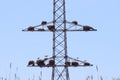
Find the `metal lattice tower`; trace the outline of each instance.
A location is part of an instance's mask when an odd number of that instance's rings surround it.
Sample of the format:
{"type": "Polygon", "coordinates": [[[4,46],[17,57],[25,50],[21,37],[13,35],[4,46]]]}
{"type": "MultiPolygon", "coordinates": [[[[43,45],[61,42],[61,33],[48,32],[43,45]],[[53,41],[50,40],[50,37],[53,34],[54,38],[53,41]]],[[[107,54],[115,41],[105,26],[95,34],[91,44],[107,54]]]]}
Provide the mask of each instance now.
{"type": "Polygon", "coordinates": [[[77,23],[79,22],[75,21],[72,21],[70,22],[66,20],[66,15],[65,4],[65,0],[53,0],[53,21],[49,22],[46,21],[42,21],[40,25],[35,26],[31,26],[23,30],[24,31],[38,31],[42,32],[49,31],[53,33],[53,50],[52,57],[43,59],[44,60],[40,60],[40,59],[36,61],[36,64],[33,60],[29,61],[28,66],[35,67],[52,67],[52,75],[51,80],[70,80],[69,75],[68,67],[78,67],[91,66],[93,65],[88,62],[83,61],[69,57],[68,55],[67,48],[67,31],[95,31],[97,30],[91,27],[86,25],[81,25],[77,23]],[[45,61],[48,61],[48,64],[44,64],[45,61]]]}
{"type": "MultiPolygon", "coordinates": [[[[65,62],[68,62],[67,49],[67,41],[66,26],[66,19],[65,4],[65,0],[54,0],[53,6],[54,4],[53,15],[53,25],[55,25],[56,29],[59,29],[63,31],[57,31],[53,32],[53,57],[55,61],[56,65],[64,65],[65,62]]],[[[66,66],[62,66],[64,67],[53,67],[52,70],[52,80],[69,80],[69,76],[68,67],[66,66]]]]}

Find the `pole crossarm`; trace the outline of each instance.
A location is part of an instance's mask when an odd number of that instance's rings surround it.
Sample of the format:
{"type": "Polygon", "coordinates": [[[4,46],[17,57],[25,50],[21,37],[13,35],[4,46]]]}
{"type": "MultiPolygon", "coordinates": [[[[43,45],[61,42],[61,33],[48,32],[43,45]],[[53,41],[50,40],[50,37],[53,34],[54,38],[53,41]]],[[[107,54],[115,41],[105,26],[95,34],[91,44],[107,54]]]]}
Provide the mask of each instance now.
{"type": "Polygon", "coordinates": [[[94,65],[86,61],[82,61],[78,59],[73,59],[75,58],[68,57],[68,61],[64,62],[62,63],[64,64],[57,64],[59,65],[55,64],[55,60],[54,62],[53,57],[49,57],[51,58],[37,59],[36,61],[32,60],[29,61],[27,66],[30,67],[49,67],[47,68],[52,67],[89,67],[94,65]]]}
{"type": "Polygon", "coordinates": [[[59,32],[63,31],[62,32],[66,31],[70,32],[79,31],[96,31],[98,30],[93,28],[93,27],[86,25],[81,25],[76,22],[78,21],[74,21],[70,22],[66,21],[64,22],[69,25],[68,26],[66,29],[58,29],[54,28],[57,26],[53,25],[53,21],[47,23],[46,21],[42,21],[40,25],[33,26],[29,26],[28,28],[21,30],[24,31],[28,31],[35,32],[33,31],[38,32],[52,32],[50,31],[54,32],[58,32],[61,31],[59,32]],[[51,27],[51,28],[50,29],[50,27],[51,27]]]}
{"type": "MultiPolygon", "coordinates": [[[[53,67],[53,66],[48,66],[44,65],[46,66],[40,66],[37,65],[33,66],[27,66],[30,67],[38,67],[42,68],[45,67],[50,68],[48,67],[53,67]]],[[[67,66],[67,67],[87,67],[89,66],[84,65],[80,65],[74,66],[70,65],[72,66],[67,66]]],[[[56,67],[66,67],[66,66],[67,65],[54,65],[55,68],[56,67]]],[[[88,65],[90,66],[88,67],[92,66],[94,65],[88,65]]]]}

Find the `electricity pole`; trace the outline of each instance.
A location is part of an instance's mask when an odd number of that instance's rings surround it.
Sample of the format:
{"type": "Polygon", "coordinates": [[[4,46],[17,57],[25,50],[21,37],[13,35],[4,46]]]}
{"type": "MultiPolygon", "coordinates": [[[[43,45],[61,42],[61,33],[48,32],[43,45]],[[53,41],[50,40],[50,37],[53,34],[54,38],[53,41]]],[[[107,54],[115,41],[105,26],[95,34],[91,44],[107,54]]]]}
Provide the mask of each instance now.
{"type": "Polygon", "coordinates": [[[66,18],[66,11],[65,0],[53,0],[53,20],[49,22],[46,21],[42,21],[40,25],[32,26],[29,27],[23,30],[23,31],[40,32],[47,32],[49,31],[53,33],[53,45],[52,49],[53,49],[52,57],[48,58],[46,58],[42,60],[39,59],[35,62],[31,60],[30,62],[29,60],[28,66],[33,67],[52,67],[52,73],[51,80],[70,80],[69,73],[69,72],[68,68],[71,67],[80,67],[91,66],[93,65],[88,62],[84,61],[83,61],[69,57],[68,55],[67,46],[67,32],[82,31],[95,31],[97,30],[91,27],[86,25],[81,25],[77,23],[79,22],[75,21],[67,21],[66,18]],[[47,60],[48,64],[43,63],[46,62],[47,60]]]}

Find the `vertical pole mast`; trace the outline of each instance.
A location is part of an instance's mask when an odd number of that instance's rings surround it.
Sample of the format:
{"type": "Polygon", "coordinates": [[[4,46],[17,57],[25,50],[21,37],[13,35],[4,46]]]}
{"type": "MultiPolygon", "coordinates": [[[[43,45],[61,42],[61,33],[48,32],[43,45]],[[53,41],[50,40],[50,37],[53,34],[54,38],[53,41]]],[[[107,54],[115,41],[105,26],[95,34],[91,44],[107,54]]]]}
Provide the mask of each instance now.
{"type": "Polygon", "coordinates": [[[56,31],[53,32],[53,58],[55,62],[55,64],[52,68],[52,80],[69,80],[69,77],[68,66],[65,65],[66,66],[60,67],[55,66],[57,65],[64,65],[65,62],[67,62],[68,58],[67,51],[67,41],[66,26],[66,19],[65,4],[65,0],[53,0],[53,24],[55,27],[56,31]],[[62,31],[57,31],[57,30],[61,30],[62,31]]]}

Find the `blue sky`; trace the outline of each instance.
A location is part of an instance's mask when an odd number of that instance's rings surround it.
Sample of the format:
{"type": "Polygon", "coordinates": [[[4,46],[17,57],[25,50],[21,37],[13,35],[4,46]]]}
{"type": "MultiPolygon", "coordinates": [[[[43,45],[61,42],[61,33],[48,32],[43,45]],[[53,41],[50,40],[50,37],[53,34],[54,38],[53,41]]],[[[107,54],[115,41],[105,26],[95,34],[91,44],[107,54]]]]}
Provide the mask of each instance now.
{"type": "MultiPolygon", "coordinates": [[[[87,60],[94,64],[94,66],[93,67],[81,68],[80,67],[75,69],[70,67],[69,71],[70,71],[71,80],[85,80],[85,78],[89,75],[93,75],[95,80],[100,76],[104,76],[102,77],[107,80],[112,80],[110,79],[120,77],[120,66],[119,62],[120,50],[120,36],[119,38],[120,30],[119,22],[120,20],[120,11],[119,9],[120,5],[120,0],[66,0],[66,8],[67,20],[70,21],[76,20],[80,23],[78,24],[87,25],[85,24],[92,26],[97,29],[99,30],[95,32],[78,32],[68,33],[68,54],[73,57],[75,58],[79,57],[80,60],[87,60]],[[98,65],[99,71],[97,72],[95,68],[96,65],[98,65]]],[[[29,60],[34,59],[32,60],[36,60],[38,57],[42,58],[46,55],[51,56],[52,50],[52,33],[48,32],[47,33],[37,32],[22,32],[21,30],[26,28],[31,25],[37,25],[41,23],[41,21],[45,20],[48,21],[52,21],[52,0],[16,0],[1,0],[0,3],[0,29],[0,63],[0,77],[5,77],[9,78],[9,74],[11,76],[10,80],[14,80],[14,76],[15,72],[20,79],[28,80],[28,78],[32,79],[34,77],[38,80],[39,75],[41,70],[43,73],[42,79],[46,80],[50,79],[51,69],[49,68],[41,68],[43,69],[37,68],[29,68],[26,66],[29,60]],[[12,65],[11,70],[9,67],[10,63],[12,63],[12,65]]]]}

